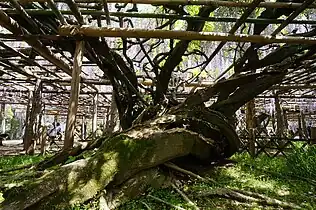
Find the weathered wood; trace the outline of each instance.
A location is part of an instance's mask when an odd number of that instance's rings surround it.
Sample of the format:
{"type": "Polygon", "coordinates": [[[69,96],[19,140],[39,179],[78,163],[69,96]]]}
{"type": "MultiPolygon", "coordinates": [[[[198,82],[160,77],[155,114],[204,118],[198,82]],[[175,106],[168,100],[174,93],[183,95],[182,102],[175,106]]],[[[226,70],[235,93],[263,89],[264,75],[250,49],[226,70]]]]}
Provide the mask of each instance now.
{"type": "Polygon", "coordinates": [[[46,149],[47,133],[47,129],[45,125],[44,127],[43,125],[42,130],[40,137],[41,150],[41,154],[44,155],[45,155],[46,149]]]}
{"type": "MultiPolygon", "coordinates": [[[[143,18],[151,19],[152,18],[162,18],[170,20],[177,20],[198,21],[221,22],[235,22],[239,20],[239,18],[231,17],[204,17],[184,15],[168,14],[146,13],[122,12],[110,12],[110,16],[122,18],[126,17],[143,18]]],[[[286,19],[276,19],[254,18],[247,18],[244,23],[267,24],[279,24],[283,23],[286,19]]],[[[54,10],[25,9],[31,15],[36,15],[49,16],[55,14],[54,10]]],[[[90,15],[97,18],[101,17],[107,13],[100,10],[79,10],[84,15],[90,15]]],[[[315,20],[308,20],[301,19],[295,20],[290,21],[290,24],[315,24],[316,22],[315,20]]],[[[18,14],[16,10],[12,9],[3,9],[6,13],[10,15],[14,15],[18,14]]],[[[73,13],[69,10],[59,10],[60,13],[64,15],[70,15],[73,13]]],[[[7,33],[6,35],[2,34],[2,38],[8,38],[10,37],[7,33]]],[[[52,38],[59,39],[55,36],[51,35],[46,37],[47,38],[52,38]]],[[[44,35],[40,37],[45,38],[44,35]]]]}
{"type": "Polygon", "coordinates": [[[81,130],[81,138],[82,140],[86,139],[86,122],[85,115],[82,115],[82,119],[81,130]]]}
{"type": "Polygon", "coordinates": [[[74,63],[73,67],[72,76],[71,90],[69,103],[67,119],[66,125],[65,136],[64,145],[64,149],[68,149],[72,147],[73,145],[74,140],[74,136],[76,117],[78,105],[80,86],[80,75],[82,66],[82,62],[84,50],[84,42],[79,40],[76,44],[76,49],[74,57],[74,63]]]}
{"type": "Polygon", "coordinates": [[[249,147],[250,154],[253,158],[256,154],[255,147],[255,101],[254,99],[248,102],[247,101],[246,108],[246,127],[248,131],[249,135],[248,143],[249,147]]]}
{"type": "Polygon", "coordinates": [[[37,135],[36,131],[37,131],[38,120],[38,116],[41,110],[41,105],[42,107],[41,100],[41,95],[42,83],[40,79],[38,79],[35,86],[32,98],[32,106],[30,110],[28,121],[26,123],[24,141],[25,146],[26,154],[34,154],[34,152],[36,141],[37,135]]]}
{"type": "Polygon", "coordinates": [[[97,122],[98,117],[97,119],[98,110],[97,112],[98,106],[98,94],[95,94],[93,98],[93,111],[92,126],[93,137],[95,138],[96,136],[96,132],[98,127],[97,122]]]}
{"type": "Polygon", "coordinates": [[[278,138],[282,138],[284,134],[284,127],[283,114],[282,110],[278,96],[276,96],[275,99],[275,111],[277,123],[276,134],[278,138]]]}
{"type": "Polygon", "coordinates": [[[263,44],[276,43],[303,44],[316,44],[316,38],[308,37],[296,37],[284,36],[250,35],[246,34],[234,35],[226,33],[212,32],[201,32],[169,30],[153,29],[152,30],[146,29],[134,29],[118,28],[104,27],[84,26],[68,25],[64,25],[59,28],[59,34],[63,36],[73,36],[80,35],[92,37],[111,37],[134,38],[150,38],[169,39],[192,40],[219,41],[244,42],[259,43],[263,44]]]}
{"type": "Polygon", "coordinates": [[[28,135],[26,135],[29,128],[29,124],[30,112],[31,107],[32,93],[31,91],[28,91],[28,100],[26,109],[26,113],[25,124],[24,123],[25,129],[23,139],[23,149],[25,150],[27,149],[27,145],[26,136],[28,135]]]}
{"type": "Polygon", "coordinates": [[[302,127],[302,131],[304,138],[304,139],[308,139],[308,135],[309,137],[306,125],[305,114],[301,111],[300,113],[301,117],[302,127]]]}
{"type": "Polygon", "coordinates": [[[0,129],[2,134],[4,134],[6,132],[5,125],[6,127],[5,118],[5,105],[6,104],[2,103],[0,105],[1,106],[0,111],[0,121],[1,119],[0,123],[1,129],[0,129]]]}
{"type": "Polygon", "coordinates": [[[113,133],[115,130],[115,128],[117,124],[118,117],[117,108],[115,100],[115,95],[113,91],[112,95],[111,104],[108,116],[108,120],[109,118],[107,125],[106,133],[109,134],[113,133]]]}

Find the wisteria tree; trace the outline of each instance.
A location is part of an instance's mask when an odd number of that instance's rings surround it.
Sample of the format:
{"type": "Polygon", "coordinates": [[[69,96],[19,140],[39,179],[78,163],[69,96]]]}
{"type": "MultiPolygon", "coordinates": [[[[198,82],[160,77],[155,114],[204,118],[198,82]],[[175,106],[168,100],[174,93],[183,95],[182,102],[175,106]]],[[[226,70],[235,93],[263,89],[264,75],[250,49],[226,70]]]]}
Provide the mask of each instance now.
{"type": "MultiPolygon", "coordinates": [[[[214,69],[208,65],[211,56],[200,48],[196,48],[196,41],[181,40],[121,39],[119,49],[111,49],[106,38],[80,37],[85,43],[84,57],[95,63],[104,73],[104,77],[109,80],[113,88],[113,98],[116,104],[122,131],[89,143],[86,148],[77,147],[60,153],[36,166],[33,170],[42,171],[58,164],[64,164],[69,156],[77,157],[76,161],[51,170],[36,180],[8,190],[4,196],[5,200],[2,204],[3,209],[39,209],[53,205],[59,208],[87,201],[105,190],[107,194],[113,195],[109,205],[116,206],[131,197],[136,196],[154,183],[160,185],[167,179],[158,165],[171,161],[185,168],[187,160],[197,165],[206,165],[229,157],[238,151],[239,140],[234,128],[234,113],[247,102],[273,85],[280,83],[286,74],[301,66],[303,62],[313,55],[315,50],[313,46],[300,44],[268,45],[257,43],[234,45],[235,50],[228,53],[234,54],[232,73],[228,78],[222,78],[212,85],[196,91],[192,90],[182,102],[176,97],[177,91],[169,88],[174,72],[180,72],[184,74],[191,69],[199,69],[208,67],[210,75],[214,69]],[[194,67],[184,64],[186,59],[192,59],[193,55],[199,57],[194,67]],[[151,80],[151,86],[145,86],[140,83],[139,77],[151,80]],[[132,57],[128,50],[137,46],[139,56],[132,57]],[[215,103],[204,105],[211,99],[215,99],[215,103]]],[[[219,9],[216,5],[187,7],[170,5],[158,8],[163,12],[184,15],[194,14],[202,18],[208,17],[219,9]]],[[[46,34],[56,34],[63,23],[54,15],[33,14],[32,17],[38,28],[46,34]]],[[[262,22],[251,24],[238,21],[232,24],[222,23],[221,27],[229,28],[234,25],[233,34],[239,27],[241,33],[260,35],[270,24],[262,22]]],[[[254,17],[273,20],[283,16],[290,16],[296,10],[288,8],[267,8],[258,11],[254,17]]],[[[76,42],[73,37],[53,40],[42,40],[43,45],[52,47],[74,54],[76,42]]],[[[180,26],[189,31],[200,32],[210,28],[205,21],[188,19],[180,26]]],[[[25,18],[15,14],[5,15],[3,11],[0,17],[13,18],[25,30],[33,34],[39,33],[25,18]]],[[[178,26],[178,20],[157,21],[157,29],[172,29],[178,26]]],[[[74,15],[76,19],[64,17],[68,24],[84,24],[83,16],[79,13],[74,15]]],[[[29,3],[22,6],[31,9],[49,9],[45,3],[29,3]]],[[[127,18],[111,19],[123,26],[133,27],[133,20],[127,18]]],[[[250,13],[257,7],[254,1],[254,9],[249,8],[244,11],[230,10],[221,10],[222,13],[250,13]]],[[[298,36],[310,37],[315,35],[316,29],[308,28],[298,36]]],[[[87,18],[101,26],[102,21],[100,16],[92,15],[87,18]]],[[[199,73],[191,77],[182,83],[188,83],[199,77],[199,73]]],[[[14,27],[9,27],[9,23],[3,25],[13,32],[17,32],[14,27]]],[[[118,10],[125,9],[124,5],[116,5],[118,10]]],[[[287,25],[278,27],[276,35],[287,25]]]]}

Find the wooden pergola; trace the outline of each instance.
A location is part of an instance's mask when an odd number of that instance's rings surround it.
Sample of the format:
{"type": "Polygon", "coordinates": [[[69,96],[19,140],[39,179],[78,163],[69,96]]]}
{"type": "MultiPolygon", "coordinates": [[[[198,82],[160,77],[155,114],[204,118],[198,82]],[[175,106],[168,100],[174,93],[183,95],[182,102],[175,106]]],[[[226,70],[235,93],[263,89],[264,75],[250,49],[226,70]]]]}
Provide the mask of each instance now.
{"type": "MultiPolygon", "coordinates": [[[[59,107],[62,115],[67,115],[66,139],[70,139],[65,147],[69,147],[73,144],[74,129],[77,116],[87,116],[86,107],[93,107],[93,113],[90,117],[93,121],[93,131],[96,130],[97,121],[106,118],[110,111],[112,90],[111,83],[100,68],[102,66],[98,46],[94,46],[85,40],[114,38],[143,39],[162,39],[199,40],[217,42],[217,47],[212,54],[208,56],[207,61],[200,69],[204,70],[225,45],[228,42],[237,42],[259,44],[281,43],[302,46],[302,53],[307,46],[316,45],[316,34],[305,33],[290,35],[280,35],[280,32],[290,24],[305,25],[309,26],[316,24],[316,20],[296,19],[306,9],[316,9],[316,5],[313,0],[307,0],[300,3],[272,2],[265,2],[261,0],[255,0],[250,3],[227,1],[205,0],[47,0],[0,0],[0,60],[1,104],[20,104],[39,109],[29,113],[38,114],[43,106],[47,111],[52,107],[59,107]],[[166,5],[193,5],[242,8],[244,13],[239,17],[206,17],[170,14],[113,11],[109,9],[116,3],[144,4],[157,6],[166,5]],[[116,18],[144,19],[185,20],[234,23],[230,31],[226,33],[218,32],[199,32],[176,30],[119,27],[112,21],[116,18]],[[254,18],[250,16],[256,8],[278,8],[293,9],[293,11],[287,18],[275,19],[254,18]],[[243,23],[270,24],[277,24],[276,29],[270,35],[256,35],[240,34],[238,31],[243,23]],[[97,19],[97,26],[88,21],[89,17],[97,19]],[[66,45],[69,40],[75,41],[76,45],[70,47],[66,45]],[[40,101],[41,107],[36,106],[40,101]]],[[[303,65],[295,66],[285,61],[280,64],[280,68],[288,68],[288,72],[282,84],[276,85],[259,96],[260,99],[277,97],[291,100],[300,98],[315,99],[316,76],[314,64],[316,60],[315,55],[309,55],[304,58],[303,65]]],[[[192,87],[203,87],[208,86],[225,76],[232,68],[228,68],[213,81],[192,82],[185,84],[185,92],[177,93],[180,98],[186,95],[192,87]]],[[[153,81],[138,80],[145,86],[151,86],[153,81]]],[[[31,120],[35,120],[34,116],[28,116],[31,120]]]]}

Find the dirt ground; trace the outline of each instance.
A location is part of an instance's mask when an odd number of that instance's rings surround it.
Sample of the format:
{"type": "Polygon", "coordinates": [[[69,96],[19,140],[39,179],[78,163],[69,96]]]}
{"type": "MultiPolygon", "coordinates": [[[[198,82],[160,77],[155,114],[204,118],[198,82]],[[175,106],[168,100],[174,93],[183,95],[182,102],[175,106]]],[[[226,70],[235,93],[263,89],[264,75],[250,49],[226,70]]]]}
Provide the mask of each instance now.
{"type": "MultiPolygon", "coordinates": [[[[0,157],[4,156],[17,155],[25,154],[25,151],[23,151],[23,141],[21,140],[5,140],[7,141],[3,141],[3,146],[0,146],[0,157]]],[[[56,141],[57,145],[53,145],[49,148],[48,152],[56,152],[62,148],[62,142],[60,142],[56,141]]],[[[35,154],[39,154],[40,152],[40,145],[37,145],[35,150],[35,154]]],[[[46,147],[47,149],[47,146],[46,147]]]]}

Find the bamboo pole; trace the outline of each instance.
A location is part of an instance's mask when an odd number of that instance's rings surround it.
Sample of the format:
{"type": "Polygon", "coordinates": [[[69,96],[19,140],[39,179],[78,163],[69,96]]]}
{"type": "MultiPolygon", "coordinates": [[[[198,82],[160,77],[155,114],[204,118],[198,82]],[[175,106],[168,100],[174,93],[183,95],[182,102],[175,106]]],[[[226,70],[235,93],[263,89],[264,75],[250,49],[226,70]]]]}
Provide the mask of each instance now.
{"type": "MultiPolygon", "coordinates": [[[[236,2],[232,1],[227,1],[205,0],[107,0],[107,3],[124,3],[143,4],[164,5],[213,5],[227,7],[249,7],[250,3],[237,1],[236,2]]],[[[295,3],[277,2],[263,2],[258,5],[258,7],[269,8],[297,8],[301,6],[303,4],[299,3],[295,3]]],[[[76,0],[77,3],[99,3],[102,1],[100,0],[76,0]]],[[[48,0],[18,0],[22,3],[39,2],[45,2],[48,0]]],[[[316,8],[316,4],[313,4],[308,7],[311,8],[316,8]]],[[[56,2],[65,2],[65,0],[56,0],[56,2]]],[[[6,2],[9,0],[0,0],[0,2],[6,2]]]]}
{"type": "Polygon", "coordinates": [[[72,74],[71,92],[70,95],[69,105],[67,118],[65,135],[64,146],[64,150],[68,149],[73,148],[76,117],[78,105],[80,88],[80,76],[82,64],[84,49],[84,41],[78,41],[76,44],[76,48],[74,56],[74,62],[72,74]]]}
{"type": "MultiPolygon", "coordinates": [[[[123,12],[109,12],[109,16],[118,17],[151,18],[157,18],[173,20],[185,20],[198,21],[221,22],[237,22],[240,18],[230,17],[203,17],[186,15],[166,14],[145,13],[123,12]]],[[[246,18],[245,23],[268,24],[281,24],[287,19],[276,19],[254,18],[246,18]]],[[[53,10],[31,9],[24,9],[30,15],[48,15],[48,16],[56,14],[53,10]]],[[[80,10],[81,15],[103,16],[108,14],[101,10],[80,10]]],[[[291,20],[289,24],[316,24],[316,20],[291,20]]],[[[18,14],[17,10],[4,8],[2,10],[6,12],[9,15],[14,15],[18,14]]],[[[68,10],[59,10],[60,14],[67,15],[73,15],[72,11],[68,10]]]]}
{"type": "Polygon", "coordinates": [[[169,39],[192,40],[219,41],[244,42],[260,43],[264,44],[275,43],[302,44],[316,44],[316,38],[306,37],[299,37],[279,36],[271,37],[273,36],[250,35],[246,34],[234,35],[226,33],[203,32],[183,31],[176,30],[172,31],[168,30],[163,30],[155,29],[151,30],[143,29],[137,29],[115,28],[105,27],[81,26],[81,27],[73,25],[64,25],[59,28],[59,34],[63,36],[75,36],[80,35],[94,37],[110,37],[133,38],[150,38],[169,39]]]}

